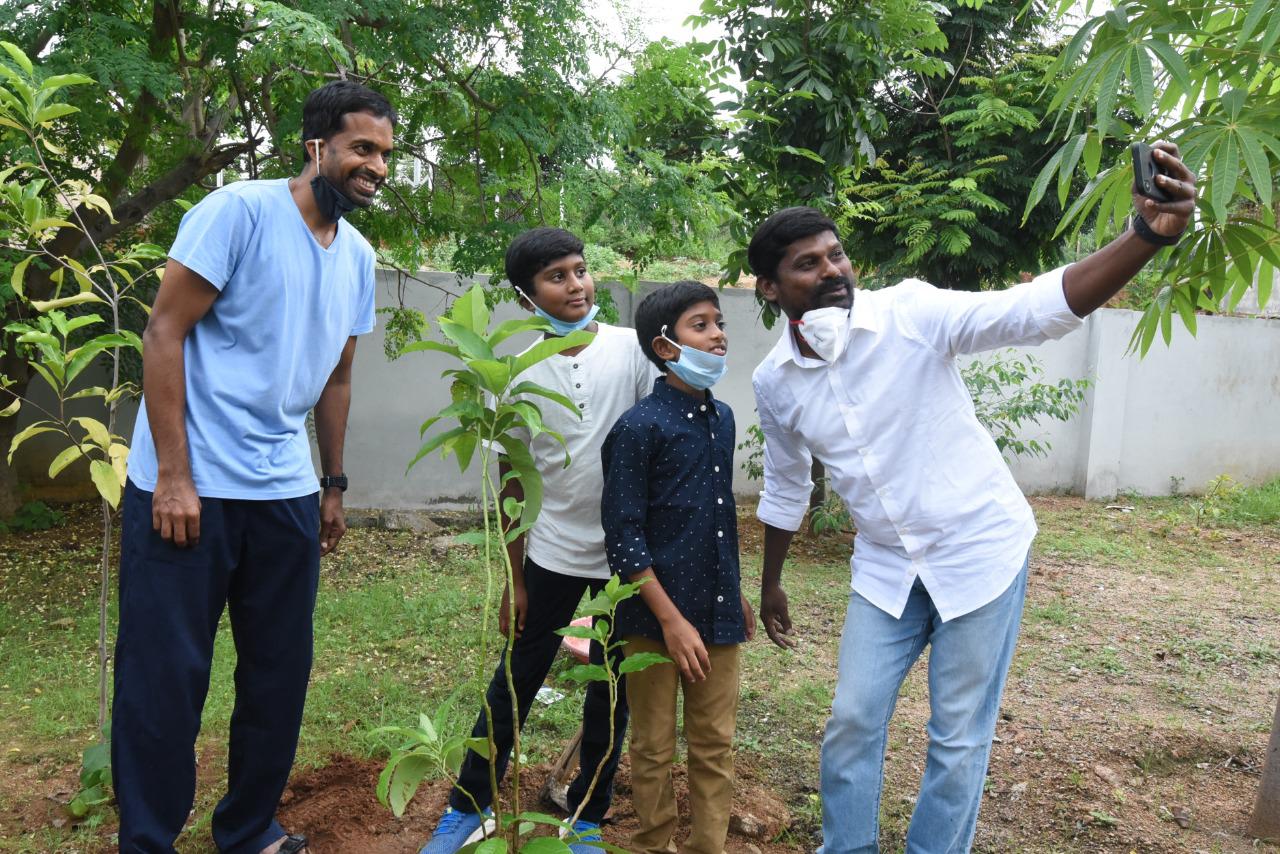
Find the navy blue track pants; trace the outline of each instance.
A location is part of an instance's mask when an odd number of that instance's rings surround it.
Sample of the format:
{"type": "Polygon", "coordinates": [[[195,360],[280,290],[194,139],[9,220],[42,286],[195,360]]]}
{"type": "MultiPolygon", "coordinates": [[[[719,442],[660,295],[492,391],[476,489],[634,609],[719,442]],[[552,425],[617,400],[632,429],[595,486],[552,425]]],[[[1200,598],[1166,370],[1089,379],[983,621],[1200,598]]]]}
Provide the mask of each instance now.
{"type": "Polygon", "coordinates": [[[201,498],[200,542],[195,547],[177,548],[152,529],[152,494],[128,483],[124,495],[119,590],[119,628],[116,646],[111,741],[114,785],[120,810],[119,844],[122,852],[170,852],[193,806],[196,777],[194,748],[210,678],[215,635],[222,612],[227,607],[236,650],[235,703],[230,725],[227,793],[213,813],[212,834],[220,852],[254,854],[285,834],[274,817],[294,759],[312,659],[312,622],[319,572],[319,496],[257,501],[201,498]]]}

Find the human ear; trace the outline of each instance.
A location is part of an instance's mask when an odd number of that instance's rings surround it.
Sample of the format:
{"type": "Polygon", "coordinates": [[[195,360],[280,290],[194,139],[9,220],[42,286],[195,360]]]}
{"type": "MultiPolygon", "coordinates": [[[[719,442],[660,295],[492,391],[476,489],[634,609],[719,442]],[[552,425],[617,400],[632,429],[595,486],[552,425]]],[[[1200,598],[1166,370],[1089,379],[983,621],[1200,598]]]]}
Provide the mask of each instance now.
{"type": "Polygon", "coordinates": [[[666,338],[660,335],[651,341],[651,345],[655,354],[665,361],[676,361],[679,357],[679,348],[666,338]]]}
{"type": "Polygon", "coordinates": [[[755,286],[757,294],[766,302],[776,305],[778,298],[778,292],[776,283],[772,279],[762,276],[757,276],[755,286]]]}

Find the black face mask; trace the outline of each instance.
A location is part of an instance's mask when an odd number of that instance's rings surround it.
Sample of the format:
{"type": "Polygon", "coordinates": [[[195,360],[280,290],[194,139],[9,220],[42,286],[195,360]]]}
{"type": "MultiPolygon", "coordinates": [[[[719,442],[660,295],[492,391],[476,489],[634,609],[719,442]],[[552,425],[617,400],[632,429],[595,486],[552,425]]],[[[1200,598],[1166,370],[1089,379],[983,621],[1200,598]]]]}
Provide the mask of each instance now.
{"type": "Polygon", "coordinates": [[[320,148],[317,143],[315,154],[316,158],[317,175],[311,180],[310,185],[320,213],[330,221],[336,223],[345,215],[355,209],[357,205],[353,202],[326,178],[320,172],[321,161],[320,156],[320,148]]]}
{"type": "Polygon", "coordinates": [[[330,221],[335,223],[345,215],[357,207],[351,200],[340,191],[325,177],[317,173],[310,183],[313,194],[321,214],[330,221]]]}

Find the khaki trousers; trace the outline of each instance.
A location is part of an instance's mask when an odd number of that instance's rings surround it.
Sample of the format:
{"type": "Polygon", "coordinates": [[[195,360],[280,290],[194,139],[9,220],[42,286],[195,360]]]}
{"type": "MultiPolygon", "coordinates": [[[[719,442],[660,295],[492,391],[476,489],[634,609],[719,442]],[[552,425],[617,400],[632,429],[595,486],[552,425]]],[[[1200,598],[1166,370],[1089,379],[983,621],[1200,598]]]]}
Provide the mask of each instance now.
{"type": "MultiPolygon", "coordinates": [[[[627,675],[627,693],[631,714],[630,755],[633,803],[640,827],[630,842],[634,854],[671,854],[677,851],[674,841],[678,816],[672,781],[672,765],[676,747],[676,702],[678,690],[684,693],[684,731],[688,747],[688,783],[692,830],[682,849],[687,854],[723,854],[731,812],[734,781],[732,740],[735,732],[739,685],[739,646],[729,644],[708,646],[711,672],[703,682],[684,681],[674,663],[659,664],[627,675]]],[[[628,636],[624,653],[651,652],[667,654],[664,644],[641,636],[628,636]]]]}

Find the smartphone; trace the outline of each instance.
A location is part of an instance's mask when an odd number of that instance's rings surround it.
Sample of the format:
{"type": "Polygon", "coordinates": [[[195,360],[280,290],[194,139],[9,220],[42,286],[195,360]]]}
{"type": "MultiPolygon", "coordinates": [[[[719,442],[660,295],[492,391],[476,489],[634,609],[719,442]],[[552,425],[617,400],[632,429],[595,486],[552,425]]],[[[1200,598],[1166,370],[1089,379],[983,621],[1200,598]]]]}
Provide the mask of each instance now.
{"type": "Polygon", "coordinates": [[[1168,173],[1157,164],[1153,156],[1153,148],[1142,142],[1134,142],[1131,147],[1135,179],[1135,189],[1138,194],[1158,202],[1170,202],[1174,199],[1160,187],[1156,180],[1156,175],[1168,175],[1168,173]]]}

